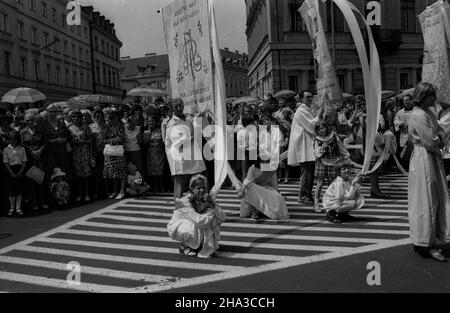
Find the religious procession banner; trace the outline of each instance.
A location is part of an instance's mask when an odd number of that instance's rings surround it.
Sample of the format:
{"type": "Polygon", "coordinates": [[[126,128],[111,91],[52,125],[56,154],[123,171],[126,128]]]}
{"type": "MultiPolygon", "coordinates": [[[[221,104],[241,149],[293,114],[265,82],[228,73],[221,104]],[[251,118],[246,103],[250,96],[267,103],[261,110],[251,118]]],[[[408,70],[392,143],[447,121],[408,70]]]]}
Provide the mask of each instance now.
{"type": "Polygon", "coordinates": [[[443,10],[445,4],[441,1],[439,1],[430,6],[423,12],[419,16],[424,39],[424,55],[423,62],[422,81],[429,82],[437,87],[437,99],[441,102],[450,104],[450,74],[448,60],[448,53],[446,39],[446,31],[444,13],[447,13],[447,10],[443,10]]]}
{"type": "Polygon", "coordinates": [[[342,94],[335,70],[328,47],[324,30],[319,11],[319,7],[318,0],[305,0],[299,10],[306,25],[312,42],[313,48],[314,65],[316,76],[318,100],[321,105],[333,105],[337,103],[342,103],[342,94]]]}
{"type": "Polygon", "coordinates": [[[189,113],[195,115],[199,115],[203,113],[207,116],[214,116],[214,92],[211,53],[208,2],[205,0],[176,0],[164,7],[162,11],[165,34],[169,58],[172,93],[172,98],[182,98],[185,105],[185,113],[189,113]]]}

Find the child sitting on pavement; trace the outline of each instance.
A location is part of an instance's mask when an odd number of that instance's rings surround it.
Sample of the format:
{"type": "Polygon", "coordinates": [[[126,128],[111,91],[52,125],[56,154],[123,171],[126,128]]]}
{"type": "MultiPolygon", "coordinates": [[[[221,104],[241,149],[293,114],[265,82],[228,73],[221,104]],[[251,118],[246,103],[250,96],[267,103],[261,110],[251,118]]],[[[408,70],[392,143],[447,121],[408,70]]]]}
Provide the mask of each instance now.
{"type": "Polygon", "coordinates": [[[364,206],[364,198],[361,194],[361,186],[359,183],[361,179],[361,176],[357,176],[351,181],[350,170],[352,166],[348,161],[338,166],[338,171],[339,175],[326,191],[323,197],[322,203],[324,208],[327,212],[327,219],[333,223],[339,223],[355,219],[349,215],[349,212],[360,209],[364,206]]]}
{"type": "Polygon", "coordinates": [[[56,201],[59,206],[64,206],[68,204],[70,196],[70,187],[69,185],[64,179],[66,175],[60,168],[55,168],[53,171],[51,178],[50,190],[51,194],[56,201]]]}
{"type": "Polygon", "coordinates": [[[127,194],[128,194],[135,197],[144,196],[148,194],[150,190],[150,188],[144,181],[140,172],[138,171],[136,166],[131,162],[129,162],[128,165],[127,187],[126,190],[127,194]]]}

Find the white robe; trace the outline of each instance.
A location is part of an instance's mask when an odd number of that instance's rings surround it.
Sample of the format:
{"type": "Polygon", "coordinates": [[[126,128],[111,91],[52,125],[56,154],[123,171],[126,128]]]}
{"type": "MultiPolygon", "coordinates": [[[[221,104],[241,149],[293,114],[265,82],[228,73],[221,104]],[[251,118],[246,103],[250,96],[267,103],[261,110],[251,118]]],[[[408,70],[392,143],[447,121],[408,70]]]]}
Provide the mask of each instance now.
{"type": "Polygon", "coordinates": [[[172,176],[179,175],[190,175],[200,173],[206,170],[206,169],[201,148],[202,144],[201,128],[199,137],[194,139],[194,125],[189,119],[183,120],[176,116],[174,116],[168,123],[165,138],[165,147],[166,153],[172,176]]]}
{"type": "Polygon", "coordinates": [[[410,230],[410,234],[413,244],[417,246],[430,247],[443,242],[450,242],[450,201],[441,152],[439,146],[440,140],[438,134],[442,129],[439,126],[436,118],[431,111],[425,111],[416,107],[413,111],[409,125],[409,133],[414,146],[414,150],[411,159],[409,172],[408,191],[408,201],[410,230]]]}
{"type": "Polygon", "coordinates": [[[314,148],[313,148],[315,133],[315,126],[319,120],[318,117],[314,117],[313,111],[304,104],[302,104],[295,114],[292,124],[291,133],[289,144],[288,157],[288,164],[291,166],[297,166],[305,162],[314,162],[316,159],[314,155],[314,148]]]}

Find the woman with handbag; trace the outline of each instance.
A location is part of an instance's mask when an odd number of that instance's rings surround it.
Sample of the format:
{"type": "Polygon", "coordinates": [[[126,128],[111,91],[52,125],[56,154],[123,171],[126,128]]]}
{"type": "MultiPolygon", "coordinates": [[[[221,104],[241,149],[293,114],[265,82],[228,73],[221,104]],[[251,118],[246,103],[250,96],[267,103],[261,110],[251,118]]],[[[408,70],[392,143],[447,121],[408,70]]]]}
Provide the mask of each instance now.
{"type": "Polygon", "coordinates": [[[24,121],[26,126],[20,130],[22,140],[22,144],[25,148],[27,153],[28,162],[25,174],[29,188],[26,189],[30,191],[30,195],[32,202],[32,209],[35,210],[42,208],[46,209],[48,207],[45,195],[46,195],[44,187],[45,173],[42,165],[45,163],[43,152],[45,148],[43,137],[36,125],[36,116],[30,112],[25,115],[24,121]]]}
{"type": "Polygon", "coordinates": [[[59,107],[54,104],[50,104],[47,109],[47,114],[44,120],[40,124],[40,129],[44,139],[46,146],[44,151],[47,159],[45,171],[47,173],[51,173],[54,168],[59,168],[66,173],[68,181],[70,181],[72,176],[71,148],[69,140],[71,136],[70,132],[66,126],[63,119],[58,115],[59,107]]]}
{"type": "Polygon", "coordinates": [[[104,168],[103,175],[107,182],[107,188],[109,196],[108,198],[111,199],[122,200],[125,196],[125,187],[127,175],[127,167],[124,153],[125,135],[125,127],[116,111],[109,111],[106,116],[106,123],[107,123],[102,135],[102,139],[105,145],[104,154],[105,157],[104,162],[104,168]],[[109,192],[112,183],[114,192],[110,193],[109,192]]]}
{"type": "Polygon", "coordinates": [[[102,133],[106,127],[105,122],[105,116],[101,108],[97,108],[93,114],[93,118],[94,122],[89,126],[93,135],[94,144],[92,145],[93,149],[93,153],[95,160],[95,166],[92,168],[93,172],[94,187],[93,185],[94,192],[93,199],[95,200],[99,198],[100,194],[107,193],[104,188],[105,188],[103,177],[104,161],[104,157],[103,153],[105,145],[104,145],[102,137],[102,133]]]}
{"type": "Polygon", "coordinates": [[[71,112],[72,124],[69,128],[72,137],[73,151],[73,155],[74,181],[77,192],[78,190],[76,202],[80,202],[82,199],[82,195],[84,192],[84,198],[85,202],[90,202],[91,200],[89,193],[89,179],[92,174],[92,168],[91,166],[93,157],[92,150],[92,133],[88,125],[83,123],[82,114],[78,109],[71,112]]]}

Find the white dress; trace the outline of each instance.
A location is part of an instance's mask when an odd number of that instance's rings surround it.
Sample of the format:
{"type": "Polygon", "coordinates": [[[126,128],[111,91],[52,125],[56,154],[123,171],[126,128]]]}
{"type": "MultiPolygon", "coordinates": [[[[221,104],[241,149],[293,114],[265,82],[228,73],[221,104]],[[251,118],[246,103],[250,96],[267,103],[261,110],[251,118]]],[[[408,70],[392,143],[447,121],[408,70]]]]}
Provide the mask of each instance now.
{"type": "Polygon", "coordinates": [[[218,205],[215,209],[209,209],[205,214],[200,214],[196,212],[190,201],[191,193],[182,198],[176,200],[176,209],[167,227],[170,238],[181,243],[185,246],[195,250],[201,247],[203,248],[198,254],[199,257],[208,258],[219,249],[220,231],[220,226],[226,219],[225,215],[218,205]]]}
{"type": "Polygon", "coordinates": [[[250,212],[249,205],[253,207],[271,219],[275,220],[282,219],[289,219],[289,215],[285,198],[277,190],[277,185],[276,172],[262,172],[253,165],[249,170],[247,178],[243,184],[248,187],[244,198],[241,203],[241,217],[245,218],[250,216],[250,212]]]}

